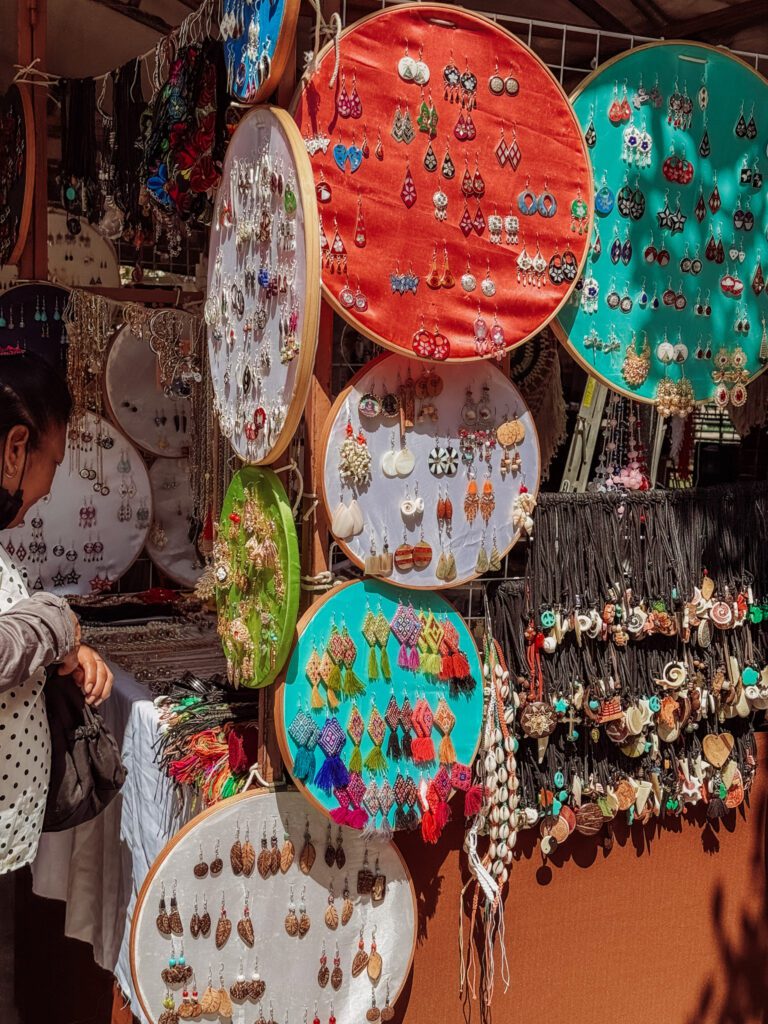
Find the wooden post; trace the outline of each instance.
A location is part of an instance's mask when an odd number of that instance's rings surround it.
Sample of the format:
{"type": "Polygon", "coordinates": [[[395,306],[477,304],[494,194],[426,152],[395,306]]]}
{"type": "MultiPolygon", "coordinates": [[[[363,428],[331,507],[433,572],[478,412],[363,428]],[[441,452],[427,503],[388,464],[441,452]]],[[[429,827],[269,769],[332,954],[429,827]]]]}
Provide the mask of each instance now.
{"type": "MultiPolygon", "coordinates": [[[[35,150],[34,185],[31,221],[26,243],[19,265],[19,277],[23,279],[47,280],[48,272],[47,215],[47,159],[47,89],[43,87],[30,87],[31,91],[35,125],[35,150]]],[[[19,64],[26,65],[37,59],[37,69],[46,70],[47,24],[47,0],[17,0],[17,55],[19,64]]]]}

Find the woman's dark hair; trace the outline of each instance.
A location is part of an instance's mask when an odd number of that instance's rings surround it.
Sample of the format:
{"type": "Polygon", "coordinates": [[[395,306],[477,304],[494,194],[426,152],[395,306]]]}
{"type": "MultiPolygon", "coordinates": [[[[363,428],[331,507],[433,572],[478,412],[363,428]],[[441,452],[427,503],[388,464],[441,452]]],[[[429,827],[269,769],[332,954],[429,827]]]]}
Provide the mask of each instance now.
{"type": "Polygon", "coordinates": [[[0,439],[5,438],[12,427],[22,425],[28,428],[30,436],[30,446],[33,450],[39,446],[41,439],[52,426],[64,426],[68,421],[72,408],[72,400],[67,383],[62,374],[39,355],[29,352],[16,355],[0,355],[0,439]]]}

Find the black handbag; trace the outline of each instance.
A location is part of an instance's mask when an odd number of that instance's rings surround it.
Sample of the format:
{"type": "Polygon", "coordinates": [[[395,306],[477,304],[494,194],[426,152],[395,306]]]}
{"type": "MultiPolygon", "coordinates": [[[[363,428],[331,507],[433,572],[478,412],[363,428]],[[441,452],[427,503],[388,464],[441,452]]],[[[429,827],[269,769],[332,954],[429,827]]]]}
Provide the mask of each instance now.
{"type": "Polygon", "coordinates": [[[46,706],[51,738],[51,773],[43,831],[55,832],[69,829],[97,817],[120,791],[127,774],[117,743],[98,713],[87,704],[80,688],[69,677],[53,677],[45,688],[46,706]]]}

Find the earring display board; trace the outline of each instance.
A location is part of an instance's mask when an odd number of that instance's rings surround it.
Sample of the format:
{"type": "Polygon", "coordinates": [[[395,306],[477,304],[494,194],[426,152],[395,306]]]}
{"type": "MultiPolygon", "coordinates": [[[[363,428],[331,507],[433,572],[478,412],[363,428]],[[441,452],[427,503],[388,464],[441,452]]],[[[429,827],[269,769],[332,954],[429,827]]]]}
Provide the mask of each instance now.
{"type": "Polygon", "coordinates": [[[147,539],[146,550],[155,566],[181,586],[193,589],[204,568],[194,542],[199,528],[193,516],[193,498],[190,481],[190,468],[187,459],[171,459],[157,458],[149,469],[149,476],[153,500],[154,522],[147,539]]]}
{"type": "Polygon", "coordinates": [[[768,364],[768,338],[763,321],[768,310],[765,227],[768,210],[766,147],[768,140],[768,86],[765,79],[732,54],[703,44],[676,42],[641,46],[602,65],[574,93],[574,107],[587,136],[594,171],[596,219],[590,254],[581,284],[555,322],[559,335],[582,365],[609,387],[641,401],[657,402],[660,412],[685,415],[695,400],[740,405],[746,400],[746,383],[768,364]]]}
{"type": "Polygon", "coordinates": [[[11,532],[5,549],[28,573],[31,588],[61,594],[85,594],[109,591],[134,562],[144,546],[152,516],[152,497],[148,473],[139,453],[125,437],[104,419],[88,413],[81,432],[71,432],[64,461],[54,478],[50,494],[27,512],[24,526],[11,532]]]}
{"type": "Polygon", "coordinates": [[[229,92],[237,99],[252,104],[270,95],[282,77],[288,58],[294,47],[300,5],[299,0],[272,0],[268,2],[244,3],[240,0],[223,0],[220,32],[224,47],[229,92]]]}
{"type": "Polygon", "coordinates": [[[27,87],[13,85],[0,100],[0,266],[18,264],[25,245],[31,217],[34,183],[35,157],[35,139],[34,118],[31,97],[27,87]]]}
{"type": "Polygon", "coordinates": [[[412,880],[397,847],[388,843],[370,850],[356,831],[337,827],[329,834],[327,820],[297,792],[261,792],[241,794],[203,812],[178,833],[153,865],[139,895],[132,923],[130,949],[132,979],[144,1014],[154,1024],[167,1019],[172,1005],[179,1018],[202,1017],[247,1022],[260,1018],[278,1024],[334,1016],[340,1022],[364,1020],[374,1004],[386,1022],[410,972],[416,941],[417,912],[412,880]],[[167,981],[170,959],[178,969],[167,981]],[[192,1015],[186,1011],[193,1003],[200,1003],[192,1015]]]}
{"type": "Polygon", "coordinates": [[[310,381],[318,338],[320,258],[316,201],[309,162],[296,126],[285,112],[271,106],[252,110],[241,121],[228,146],[221,183],[216,200],[209,250],[208,297],[205,306],[210,362],[216,408],[222,431],[239,457],[250,464],[273,461],[283,453],[294,436],[302,415],[310,381]]]}
{"type": "Polygon", "coordinates": [[[117,331],[109,349],[105,369],[104,395],[110,417],[136,444],[151,454],[165,458],[181,458],[187,454],[191,440],[192,422],[192,404],[185,398],[162,386],[159,377],[158,358],[147,343],[133,333],[127,324],[117,331]]]}
{"type": "Polygon", "coordinates": [[[300,594],[300,572],[298,540],[292,509],[280,480],[272,471],[246,466],[235,475],[226,494],[210,569],[212,584],[216,594],[219,620],[218,628],[226,658],[229,681],[236,686],[258,687],[270,685],[285,663],[294,637],[300,594]]]}
{"type": "Polygon", "coordinates": [[[70,234],[67,215],[62,209],[48,209],[48,272],[51,280],[69,287],[85,287],[92,285],[116,288],[120,286],[119,264],[113,244],[84,219],[77,221],[81,229],[77,235],[70,234]]]}
{"type": "Polygon", "coordinates": [[[427,3],[390,8],[355,23],[341,35],[338,52],[333,44],[323,50],[298,99],[295,114],[312,161],[321,213],[324,296],[357,330],[387,348],[428,359],[474,359],[503,352],[533,335],[556,314],[574,284],[586,255],[591,221],[592,178],[583,136],[565,94],[545,64],[519,40],[486,19],[453,6],[427,3]]]}
{"type": "Polygon", "coordinates": [[[459,585],[487,571],[501,568],[501,560],[519,538],[523,521],[535,501],[540,475],[540,455],[535,423],[517,387],[488,361],[464,370],[450,364],[429,370],[414,359],[392,354],[377,358],[362,369],[338,397],[330,413],[324,433],[322,493],[332,531],[346,554],[369,575],[386,576],[392,583],[422,590],[459,585]]]}
{"type": "Polygon", "coordinates": [[[0,295],[0,350],[17,346],[40,355],[64,373],[66,366],[66,347],[68,343],[66,328],[63,319],[63,313],[69,298],[68,289],[50,283],[37,281],[11,286],[0,295]]]}
{"type": "Polygon", "coordinates": [[[278,743],[289,771],[313,804],[336,820],[382,836],[394,829],[421,828],[424,839],[435,841],[448,817],[447,799],[454,789],[470,790],[472,764],[479,740],[483,715],[482,671],[476,646],[466,625],[452,606],[438,594],[408,593],[376,580],[367,579],[339,586],[310,608],[299,623],[298,638],[278,694],[276,717],[278,743]]]}

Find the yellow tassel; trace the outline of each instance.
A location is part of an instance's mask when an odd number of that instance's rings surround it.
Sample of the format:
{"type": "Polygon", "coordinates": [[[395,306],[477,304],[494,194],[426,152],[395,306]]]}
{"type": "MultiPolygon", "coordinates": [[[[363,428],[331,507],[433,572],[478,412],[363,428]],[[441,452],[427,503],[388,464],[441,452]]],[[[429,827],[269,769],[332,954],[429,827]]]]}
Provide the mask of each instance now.
{"type": "Polygon", "coordinates": [[[335,710],[339,705],[339,700],[338,698],[332,689],[328,687],[326,691],[326,695],[329,708],[335,710]]]}
{"type": "Polygon", "coordinates": [[[450,735],[446,734],[442,739],[439,746],[439,761],[443,764],[452,764],[456,762],[456,753],[450,735]]]}
{"type": "Polygon", "coordinates": [[[311,707],[316,710],[322,709],[324,705],[323,699],[317,684],[312,685],[311,702],[311,707]]]}

